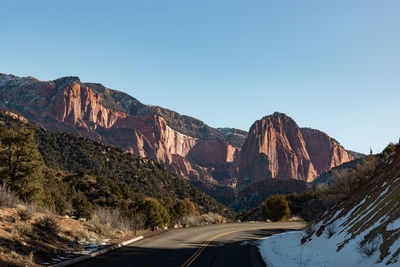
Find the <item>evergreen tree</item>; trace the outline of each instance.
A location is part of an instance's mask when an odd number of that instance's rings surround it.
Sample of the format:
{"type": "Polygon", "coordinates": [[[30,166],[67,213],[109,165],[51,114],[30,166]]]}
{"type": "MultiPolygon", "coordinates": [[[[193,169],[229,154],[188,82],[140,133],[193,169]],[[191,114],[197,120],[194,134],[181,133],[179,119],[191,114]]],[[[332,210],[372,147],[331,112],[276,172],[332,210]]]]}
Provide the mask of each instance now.
{"type": "Polygon", "coordinates": [[[82,192],[78,191],[75,198],[72,201],[72,205],[75,210],[75,215],[79,218],[84,218],[89,219],[91,218],[94,211],[93,212],[93,207],[91,203],[89,202],[88,201],[86,197],[82,192]]]}
{"type": "Polygon", "coordinates": [[[169,197],[163,197],[160,202],[168,211],[172,209],[174,204],[173,200],[169,197]]]}
{"type": "Polygon", "coordinates": [[[39,154],[37,146],[34,141],[34,132],[27,130],[22,130],[18,132],[11,130],[3,129],[0,133],[0,182],[4,185],[8,186],[20,196],[24,200],[30,202],[37,202],[44,199],[43,180],[43,162],[40,154],[39,154]]]}
{"type": "Polygon", "coordinates": [[[290,213],[288,201],[286,200],[285,196],[281,195],[273,195],[269,197],[268,197],[266,201],[263,203],[261,207],[262,215],[265,220],[269,219],[273,221],[278,221],[285,220],[290,213]]]}
{"type": "Polygon", "coordinates": [[[396,151],[398,145],[394,144],[395,143],[390,142],[382,152],[384,154],[385,158],[388,158],[392,153],[396,151]]]}
{"type": "Polygon", "coordinates": [[[184,202],[182,201],[178,201],[173,207],[173,213],[175,218],[178,219],[182,218],[187,212],[187,208],[184,202]]]}
{"type": "Polygon", "coordinates": [[[169,223],[170,219],[170,217],[167,211],[157,200],[152,198],[147,198],[143,203],[139,209],[146,217],[146,219],[145,226],[153,230],[157,227],[161,227],[165,226],[169,223]]]}

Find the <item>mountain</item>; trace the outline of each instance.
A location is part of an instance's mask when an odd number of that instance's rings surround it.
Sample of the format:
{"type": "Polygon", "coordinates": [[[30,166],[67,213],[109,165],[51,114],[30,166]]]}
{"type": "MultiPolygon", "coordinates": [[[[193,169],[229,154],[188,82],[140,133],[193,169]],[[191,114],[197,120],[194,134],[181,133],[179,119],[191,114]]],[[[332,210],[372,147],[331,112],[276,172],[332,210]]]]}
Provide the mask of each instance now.
{"type": "Polygon", "coordinates": [[[315,185],[324,184],[330,184],[332,183],[332,179],[335,175],[335,174],[339,172],[344,171],[355,168],[357,164],[362,164],[362,163],[365,158],[357,158],[353,160],[345,163],[343,163],[343,164],[333,168],[324,173],[320,175],[311,182],[311,184],[315,185]]]}
{"type": "MultiPolygon", "coordinates": [[[[280,188],[286,192],[299,192],[308,187],[298,182],[272,182],[271,179],[283,180],[292,179],[310,182],[318,175],[355,158],[336,141],[321,131],[299,127],[294,120],[282,113],[275,113],[255,122],[249,132],[231,128],[212,128],[197,119],[160,107],[143,104],[136,99],[122,92],[110,89],[96,83],[82,83],[78,77],[65,77],[51,81],[43,81],[30,77],[19,77],[0,73],[0,107],[7,109],[24,116],[30,121],[39,123],[48,130],[71,133],[128,151],[143,158],[148,158],[165,165],[168,169],[185,178],[202,190],[227,205],[231,205],[237,197],[242,198],[246,194],[258,195],[257,199],[269,192],[278,192],[280,188]]],[[[245,202],[238,206],[248,206],[245,202]]]]}
{"type": "Polygon", "coordinates": [[[99,84],[93,83],[82,83],[78,77],[66,77],[51,81],[41,81],[31,77],[22,78],[11,75],[0,74],[0,107],[6,108],[21,114],[30,120],[38,122],[49,130],[69,132],[101,142],[119,147],[141,156],[150,158],[164,164],[181,176],[193,180],[198,180],[234,186],[236,169],[233,165],[234,158],[246,136],[246,132],[234,129],[215,129],[205,125],[202,121],[156,106],[144,105],[134,98],[122,92],[109,89],[99,84]]]}
{"type": "MultiPolygon", "coordinates": [[[[232,216],[231,211],[209,196],[199,190],[184,179],[169,171],[162,165],[150,159],[145,159],[116,147],[110,146],[88,139],[76,136],[72,134],[60,132],[54,132],[44,129],[41,125],[32,123],[20,116],[0,109],[0,131],[3,128],[10,128],[18,130],[22,128],[34,131],[35,135],[35,140],[38,144],[39,151],[47,167],[55,170],[59,170],[70,174],[74,174],[69,177],[83,177],[84,175],[78,175],[83,171],[101,179],[103,186],[106,181],[113,190],[105,190],[98,194],[98,201],[104,198],[105,195],[121,193],[121,189],[117,188],[122,183],[129,186],[130,190],[136,193],[140,193],[148,197],[153,197],[159,199],[165,197],[169,197],[173,199],[182,199],[187,198],[191,199],[202,213],[215,212],[230,217],[232,216]]],[[[85,190],[93,195],[95,187],[85,190]]],[[[118,198],[114,199],[117,203],[118,198]]]]}
{"type": "Polygon", "coordinates": [[[276,112],[272,115],[264,117],[253,124],[249,131],[248,137],[241,149],[239,163],[239,169],[238,188],[244,188],[249,185],[264,180],[273,178],[278,179],[295,179],[310,182],[319,175],[332,168],[354,159],[338,142],[322,132],[317,130],[306,128],[300,128],[294,120],[284,114],[276,112]]]}

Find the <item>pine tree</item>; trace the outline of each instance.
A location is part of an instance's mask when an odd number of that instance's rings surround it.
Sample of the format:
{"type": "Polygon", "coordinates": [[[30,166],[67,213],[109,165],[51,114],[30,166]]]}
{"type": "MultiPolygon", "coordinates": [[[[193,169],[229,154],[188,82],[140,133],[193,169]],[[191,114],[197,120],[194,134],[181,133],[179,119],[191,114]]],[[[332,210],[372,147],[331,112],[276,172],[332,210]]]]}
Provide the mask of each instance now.
{"type": "Polygon", "coordinates": [[[146,217],[146,219],[145,226],[150,229],[154,230],[156,226],[157,227],[162,227],[168,224],[170,220],[170,217],[167,211],[157,200],[152,198],[147,198],[139,208],[139,211],[143,212],[143,213],[146,217]]]}
{"type": "Polygon", "coordinates": [[[182,218],[187,212],[187,207],[183,201],[178,201],[173,207],[174,212],[173,213],[175,218],[178,219],[182,218]]]}
{"type": "Polygon", "coordinates": [[[75,210],[75,215],[79,218],[91,219],[92,216],[94,211],[93,212],[93,207],[91,203],[88,201],[86,197],[82,192],[78,191],[75,197],[72,201],[72,205],[75,210]]]}
{"type": "Polygon", "coordinates": [[[269,197],[268,197],[265,202],[261,205],[261,212],[264,219],[265,220],[269,219],[273,221],[278,221],[285,220],[290,213],[288,202],[285,197],[286,196],[280,195],[273,195],[269,197]]]}
{"type": "Polygon", "coordinates": [[[43,172],[43,161],[34,140],[34,135],[33,131],[23,130],[16,132],[13,130],[7,130],[3,129],[0,133],[0,182],[4,185],[9,186],[11,190],[15,191],[23,200],[30,202],[38,202],[44,199],[43,181],[44,177],[43,172]]]}

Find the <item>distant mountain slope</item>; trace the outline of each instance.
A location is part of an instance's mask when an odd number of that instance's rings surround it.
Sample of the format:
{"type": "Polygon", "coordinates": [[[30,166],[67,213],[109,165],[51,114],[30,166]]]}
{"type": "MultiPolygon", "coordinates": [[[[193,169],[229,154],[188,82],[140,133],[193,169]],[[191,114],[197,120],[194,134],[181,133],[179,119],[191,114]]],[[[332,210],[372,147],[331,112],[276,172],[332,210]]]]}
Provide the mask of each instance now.
{"type": "Polygon", "coordinates": [[[343,164],[331,169],[328,171],[320,175],[311,182],[311,184],[315,185],[322,184],[330,184],[332,181],[332,177],[334,176],[335,172],[342,171],[348,169],[353,168],[358,164],[362,163],[363,159],[364,158],[358,158],[351,161],[344,163],[343,164]]]}
{"type": "Polygon", "coordinates": [[[347,150],[348,153],[354,157],[354,159],[357,159],[366,157],[368,155],[366,155],[362,153],[357,152],[349,150],[347,150]]]}
{"type": "Polygon", "coordinates": [[[117,182],[123,182],[129,185],[135,192],[157,198],[161,198],[167,196],[178,199],[189,198],[197,205],[202,212],[217,212],[224,215],[231,216],[231,212],[226,208],[181,178],[167,170],[164,166],[149,159],[144,159],[115,147],[109,146],[87,139],[75,136],[71,134],[58,132],[52,132],[32,123],[21,117],[0,109],[0,127],[15,128],[20,128],[22,127],[34,130],[36,139],[39,145],[39,150],[47,166],[56,169],[67,171],[71,173],[75,173],[79,170],[87,170],[96,175],[105,176],[117,182]]]}
{"type": "MultiPolygon", "coordinates": [[[[234,128],[213,128],[206,125],[201,121],[157,106],[146,105],[125,93],[107,88],[98,83],[82,83],[78,77],[65,77],[50,81],[41,81],[31,77],[17,77],[12,75],[0,74],[0,106],[22,115],[31,121],[37,122],[47,129],[54,131],[68,132],[128,151],[143,158],[150,158],[162,164],[175,173],[187,179],[200,188],[227,205],[231,203],[240,190],[264,180],[275,179],[295,179],[309,182],[319,175],[354,158],[338,142],[321,131],[310,129],[300,128],[295,121],[284,114],[278,113],[265,117],[254,123],[249,133],[234,128]]],[[[254,196],[255,191],[245,190],[254,196]]],[[[257,186],[251,186],[252,190],[257,190],[257,186]]],[[[259,190],[265,190],[264,185],[259,190]]]]}
{"type": "Polygon", "coordinates": [[[166,165],[169,169],[186,178],[233,186],[236,184],[236,168],[233,162],[240,146],[246,137],[246,132],[234,129],[220,131],[208,126],[198,119],[182,115],[164,108],[142,104],[136,99],[122,92],[106,88],[100,84],[90,83],[82,83],[78,77],[66,77],[51,81],[40,81],[31,77],[22,78],[11,75],[0,74],[0,107],[12,110],[21,114],[30,120],[38,122],[48,129],[56,131],[66,131],[104,143],[120,147],[143,157],[151,158],[166,165]]]}

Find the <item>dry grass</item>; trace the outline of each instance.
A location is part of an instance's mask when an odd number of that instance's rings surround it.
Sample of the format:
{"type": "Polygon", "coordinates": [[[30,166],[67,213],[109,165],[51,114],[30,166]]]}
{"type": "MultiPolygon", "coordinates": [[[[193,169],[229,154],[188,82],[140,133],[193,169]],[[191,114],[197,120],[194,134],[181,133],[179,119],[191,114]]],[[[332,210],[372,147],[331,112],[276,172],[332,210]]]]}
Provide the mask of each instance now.
{"type": "Polygon", "coordinates": [[[329,240],[329,238],[330,238],[336,233],[337,229],[336,224],[335,225],[334,223],[329,225],[325,228],[326,230],[326,234],[329,240]]]}
{"type": "Polygon", "coordinates": [[[21,205],[20,204],[17,208],[17,215],[18,215],[20,220],[24,221],[28,221],[32,219],[33,211],[25,206],[21,205]]]}
{"type": "Polygon", "coordinates": [[[7,187],[3,185],[0,185],[0,207],[15,207],[21,202],[17,195],[13,192],[7,187]]]}
{"type": "MultiPolygon", "coordinates": [[[[84,244],[89,243],[102,243],[104,239],[116,239],[120,240],[129,234],[132,235],[132,232],[125,232],[116,230],[109,227],[110,235],[104,235],[98,232],[93,232],[91,222],[84,222],[72,219],[67,216],[60,216],[32,211],[33,207],[21,203],[17,208],[4,208],[0,209],[0,236],[1,243],[0,248],[0,266],[39,266],[38,264],[45,262],[61,254],[66,250],[72,250],[74,251],[82,249],[84,244]],[[31,218],[24,220],[21,219],[25,214],[26,209],[31,212],[31,218]]],[[[123,223],[119,222],[120,228],[124,228],[123,223]]]]}
{"type": "Polygon", "coordinates": [[[133,223],[129,219],[125,217],[120,214],[119,210],[99,207],[95,211],[93,217],[89,223],[92,227],[92,230],[97,233],[104,235],[110,238],[114,238],[117,234],[126,233],[133,229],[133,223]]]}
{"type": "Polygon", "coordinates": [[[355,249],[362,257],[367,258],[372,256],[379,248],[380,241],[378,238],[374,238],[368,242],[361,241],[357,242],[355,249]]]}

